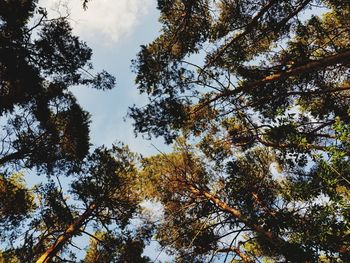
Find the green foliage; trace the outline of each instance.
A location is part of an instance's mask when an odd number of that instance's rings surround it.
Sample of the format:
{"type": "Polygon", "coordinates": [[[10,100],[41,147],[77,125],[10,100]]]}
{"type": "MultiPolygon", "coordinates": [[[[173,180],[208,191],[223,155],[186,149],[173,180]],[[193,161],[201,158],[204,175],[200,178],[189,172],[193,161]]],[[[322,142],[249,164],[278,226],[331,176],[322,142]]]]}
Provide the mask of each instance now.
{"type": "MultiPolygon", "coordinates": [[[[110,246],[105,262],[149,262],[148,258],[142,255],[146,240],[150,237],[152,231],[145,226],[140,230],[132,232],[130,228],[130,220],[134,218],[139,208],[140,197],[137,182],[136,156],[123,146],[115,146],[111,149],[100,147],[91,154],[89,139],[90,114],[80,107],[70,88],[79,85],[104,90],[114,88],[115,78],[105,71],[93,75],[91,62],[92,50],[73,33],[67,17],[48,18],[46,10],[38,6],[38,0],[20,1],[10,0],[0,2],[0,174],[0,262],[76,262],[74,239],[82,235],[93,236],[90,232],[105,233],[98,245],[110,246]],[[46,180],[30,189],[26,187],[23,175],[16,171],[21,170],[31,176],[37,174],[46,174],[46,180]],[[61,176],[67,177],[61,183],[61,176]]],[[[87,258],[91,255],[89,248],[87,258]]]]}
{"type": "Polygon", "coordinates": [[[143,241],[137,237],[133,239],[127,237],[118,238],[105,233],[96,233],[93,238],[91,238],[89,247],[87,251],[85,259],[81,262],[88,263],[111,263],[109,262],[118,263],[148,263],[152,261],[146,256],[142,256],[144,245],[143,241]]]}
{"type": "Polygon", "coordinates": [[[152,43],[143,46],[133,63],[139,92],[149,95],[149,103],[144,107],[131,107],[129,114],[135,121],[135,132],[162,137],[169,143],[178,140],[173,152],[145,158],[139,163],[138,157],[121,144],[108,149],[101,147],[89,154],[89,114],[80,107],[69,88],[78,84],[104,90],[114,87],[115,79],[105,71],[92,75],[91,49],[74,35],[66,18],[48,19],[46,10],[37,6],[37,1],[9,1],[0,2],[0,115],[1,119],[0,178],[0,229],[1,247],[0,262],[52,262],[79,261],[73,251],[75,237],[85,235],[91,238],[83,262],[151,262],[142,252],[152,237],[178,262],[209,262],[214,260],[226,262],[350,262],[349,228],[350,200],[349,58],[350,6],[348,1],[332,0],[263,0],[259,1],[203,0],[158,0],[162,32],[152,43]],[[47,181],[27,190],[22,176],[15,172],[19,168],[37,168],[37,172],[49,175],[47,181]],[[162,206],[161,221],[151,222],[138,218],[141,212],[140,203],[144,200],[157,202],[162,206]],[[62,175],[68,177],[64,185],[59,179],[62,175]],[[34,16],[38,17],[37,23],[30,26],[34,16]],[[138,220],[138,228],[131,223],[138,220]]]}
{"type": "Polygon", "coordinates": [[[1,166],[14,164],[29,168],[36,167],[42,170],[52,171],[56,168],[60,170],[65,168],[76,169],[79,162],[87,155],[89,147],[89,114],[79,106],[69,87],[77,85],[90,86],[99,89],[111,89],[115,84],[115,78],[104,71],[95,75],[89,73],[93,68],[90,61],[92,52],[88,46],[72,34],[72,30],[66,18],[48,19],[46,10],[36,5],[37,1],[31,0],[29,1],[3,1],[0,5],[0,58],[0,97],[1,137],[0,162],[1,166]]]}
{"type": "Polygon", "coordinates": [[[0,240],[4,241],[9,238],[9,236],[15,235],[14,228],[19,227],[23,219],[28,217],[31,212],[35,209],[34,198],[33,194],[30,190],[26,188],[23,176],[24,174],[16,173],[9,176],[7,175],[1,175],[0,178],[0,228],[1,229],[0,240]]]}
{"type": "MultiPolygon", "coordinates": [[[[182,130],[197,137],[204,138],[211,129],[219,130],[239,146],[263,143],[268,146],[273,145],[283,150],[291,148],[298,150],[319,148],[333,143],[327,135],[331,134],[332,123],[336,115],[348,123],[347,100],[349,86],[346,77],[346,63],[341,63],[346,59],[347,53],[328,66],[312,65],[312,61],[326,59],[335,54],[342,54],[349,48],[343,40],[348,38],[348,27],[345,8],[343,12],[338,12],[334,9],[322,15],[312,17],[308,20],[302,20],[296,15],[311,7],[311,1],[289,1],[279,2],[271,1],[235,3],[230,1],[172,1],[160,1],[161,21],[164,25],[161,35],[149,45],[143,47],[134,63],[134,67],[137,74],[136,82],[140,91],[149,95],[151,102],[142,108],[132,107],[129,115],[135,120],[135,131],[157,136],[164,136],[167,142],[171,142],[182,130]],[[199,51],[201,56],[201,45],[207,45],[213,49],[205,58],[203,63],[193,63],[191,57],[199,51]],[[231,127],[220,125],[233,118],[242,125],[235,133],[230,132],[231,127]],[[178,46],[177,42],[181,42],[181,55],[173,56],[171,49],[178,46]],[[206,26],[202,25],[196,30],[196,24],[204,20],[206,26]],[[193,29],[200,37],[190,35],[193,29]],[[275,121],[284,117],[284,122],[275,121]],[[189,34],[185,39],[182,34],[189,34]]],[[[330,4],[325,0],[324,5],[330,4]]]]}
{"type": "Polygon", "coordinates": [[[149,103],[142,107],[132,107],[129,114],[134,120],[135,131],[157,137],[162,136],[168,144],[182,135],[195,144],[191,147],[187,145],[171,154],[149,158],[144,161],[145,192],[164,205],[164,221],[157,226],[157,239],[180,262],[210,261],[211,257],[253,262],[261,259],[270,262],[302,262],[331,261],[348,262],[350,257],[349,226],[349,118],[349,21],[350,6],[348,1],[309,0],[277,1],[214,1],[206,0],[180,1],[158,1],[162,29],[159,36],[151,43],[142,47],[133,64],[139,91],[148,95],[149,103]],[[198,177],[197,166],[201,172],[198,177]]]}
{"type": "Polygon", "coordinates": [[[107,262],[149,262],[147,257],[142,256],[145,243],[151,237],[152,231],[145,223],[139,224],[139,229],[134,228],[131,232],[130,220],[135,218],[136,214],[139,210],[140,195],[138,188],[137,171],[135,167],[136,156],[125,147],[114,146],[113,149],[98,148],[83,161],[81,171],[70,178],[71,183],[62,189],[59,179],[38,185],[30,192],[26,190],[19,176],[15,175],[5,181],[5,176],[1,183],[2,202],[1,217],[1,231],[5,234],[0,237],[8,243],[2,244],[4,256],[18,258],[19,262],[35,262],[49,251],[54,251],[46,257],[50,260],[76,260],[71,239],[83,235],[93,237],[95,233],[89,233],[93,230],[97,232],[94,243],[87,249],[86,262],[102,262],[98,261],[88,261],[88,258],[98,257],[102,254],[108,253],[109,257],[104,257],[107,262]],[[6,233],[12,233],[11,237],[5,235],[6,233]],[[25,222],[25,226],[19,225],[25,222]]]}

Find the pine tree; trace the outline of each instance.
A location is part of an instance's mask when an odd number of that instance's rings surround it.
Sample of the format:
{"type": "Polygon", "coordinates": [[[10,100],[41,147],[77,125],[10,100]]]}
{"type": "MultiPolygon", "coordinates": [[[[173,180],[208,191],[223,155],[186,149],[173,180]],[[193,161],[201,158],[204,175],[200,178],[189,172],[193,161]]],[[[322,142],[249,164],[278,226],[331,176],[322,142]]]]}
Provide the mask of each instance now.
{"type": "MultiPolygon", "coordinates": [[[[113,146],[111,150],[101,147],[90,153],[89,132],[90,115],[78,103],[70,88],[79,85],[105,90],[113,88],[116,80],[105,71],[94,75],[91,60],[92,50],[77,37],[73,35],[67,17],[48,18],[46,10],[38,6],[38,1],[34,0],[22,1],[10,0],[0,2],[0,115],[1,120],[0,149],[0,262],[69,262],[80,260],[74,252],[76,238],[84,235],[86,239],[98,240],[98,246],[108,247],[109,255],[108,262],[132,262],[135,257],[141,262],[148,262],[148,258],[142,255],[143,249],[150,232],[139,234],[135,227],[131,232],[129,223],[139,209],[140,200],[137,194],[135,156],[125,146],[113,146]],[[44,175],[41,183],[32,187],[26,187],[25,179],[36,174],[44,175]],[[101,239],[93,232],[106,234],[101,239]],[[25,172],[29,171],[28,175],[19,174],[20,169],[25,172]],[[131,258],[133,248],[135,252],[131,258]]],[[[87,249],[86,262],[90,262],[91,250],[82,245],[81,249],[87,249]]]]}
{"type": "Polygon", "coordinates": [[[61,17],[52,19],[47,17],[46,10],[38,6],[36,0],[24,1],[11,1],[0,2],[0,101],[1,135],[0,166],[17,165],[28,168],[36,167],[40,169],[52,170],[56,167],[63,168],[73,168],[88,154],[89,144],[89,114],[80,107],[69,88],[78,85],[90,86],[99,89],[109,89],[113,87],[115,81],[113,77],[104,71],[95,75],[91,75],[92,66],[90,61],[92,53],[91,49],[74,35],[66,17],[61,17]]]}
{"type": "Polygon", "coordinates": [[[108,252],[107,262],[137,262],[132,260],[139,258],[139,262],[149,262],[147,257],[142,255],[144,247],[152,232],[142,224],[138,227],[131,227],[130,219],[135,219],[140,210],[139,204],[141,201],[138,189],[137,173],[135,156],[125,146],[115,146],[111,149],[98,148],[84,160],[81,171],[70,176],[71,183],[65,185],[57,176],[56,180],[51,180],[47,183],[42,183],[28,190],[14,180],[18,177],[10,178],[8,184],[1,189],[6,190],[7,198],[1,202],[5,205],[2,212],[1,230],[3,242],[2,258],[12,259],[16,262],[60,262],[66,260],[80,260],[76,256],[74,251],[75,247],[86,251],[86,258],[84,262],[103,262],[101,261],[90,261],[95,257],[108,252]],[[88,244],[75,244],[75,238],[83,236],[85,240],[90,238],[93,242],[89,248],[84,247],[88,244]],[[25,202],[17,205],[23,198],[25,202]],[[97,251],[93,252],[94,246],[97,251]]]}
{"type": "Polygon", "coordinates": [[[349,75],[350,47],[348,42],[350,5],[348,1],[326,0],[212,1],[208,0],[178,1],[157,1],[163,27],[160,35],[151,43],[142,47],[134,63],[138,89],[149,96],[149,103],[144,107],[132,107],[129,114],[135,121],[135,131],[153,136],[162,136],[169,144],[181,135],[193,144],[171,154],[145,160],[145,176],[154,186],[147,196],[161,201],[165,210],[165,222],[157,227],[159,242],[177,256],[179,262],[209,261],[213,257],[251,262],[263,260],[271,261],[308,262],[348,261],[350,256],[349,229],[349,127],[349,75]],[[173,235],[166,234],[170,228],[173,235]]]}

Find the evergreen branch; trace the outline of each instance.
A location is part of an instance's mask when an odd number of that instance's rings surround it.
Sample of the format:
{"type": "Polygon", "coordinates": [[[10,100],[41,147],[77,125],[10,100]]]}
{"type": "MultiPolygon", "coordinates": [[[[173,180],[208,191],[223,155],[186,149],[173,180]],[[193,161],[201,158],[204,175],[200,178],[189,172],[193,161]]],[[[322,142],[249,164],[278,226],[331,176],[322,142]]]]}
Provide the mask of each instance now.
{"type": "MultiPolygon", "coordinates": [[[[203,71],[209,67],[213,64],[223,55],[226,50],[236,42],[240,40],[251,32],[251,31],[257,24],[259,19],[270,9],[272,5],[276,3],[278,1],[270,0],[259,12],[259,13],[255,15],[250,23],[246,25],[246,30],[241,33],[236,35],[226,44],[220,49],[217,51],[213,58],[208,61],[203,68],[203,71]]],[[[278,23],[277,28],[279,28],[286,24],[289,20],[295,16],[301,11],[305,8],[305,6],[312,0],[305,0],[289,15],[278,23]]],[[[271,31],[271,29],[265,31],[263,31],[261,35],[265,35],[271,31]]]]}
{"type": "MultiPolygon", "coordinates": [[[[203,107],[212,103],[222,98],[228,97],[232,95],[236,94],[246,89],[255,88],[271,83],[286,79],[290,77],[296,76],[300,74],[308,73],[324,68],[338,64],[345,63],[350,59],[350,50],[347,50],[337,54],[331,55],[322,59],[316,60],[311,61],[303,65],[291,68],[287,70],[272,74],[265,77],[259,80],[251,82],[248,82],[237,89],[233,90],[228,90],[218,95],[211,99],[204,102],[203,107]]],[[[339,89],[347,90],[350,88],[348,87],[336,89],[339,91],[339,89]]],[[[293,95],[293,92],[290,92],[289,95],[293,95]]]]}

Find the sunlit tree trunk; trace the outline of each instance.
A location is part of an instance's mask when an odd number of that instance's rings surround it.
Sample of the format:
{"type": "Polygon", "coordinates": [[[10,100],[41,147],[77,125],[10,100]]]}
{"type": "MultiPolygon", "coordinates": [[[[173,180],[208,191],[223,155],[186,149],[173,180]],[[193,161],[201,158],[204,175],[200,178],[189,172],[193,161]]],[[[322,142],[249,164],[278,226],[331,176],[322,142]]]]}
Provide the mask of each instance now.
{"type": "Polygon", "coordinates": [[[284,251],[286,253],[283,253],[287,260],[291,260],[291,261],[295,260],[295,256],[299,258],[303,258],[303,262],[311,262],[312,258],[311,254],[298,247],[294,246],[273,233],[264,229],[264,228],[252,222],[243,215],[239,210],[235,208],[230,206],[230,205],[223,201],[218,197],[206,191],[197,188],[192,185],[191,184],[190,189],[192,193],[198,196],[202,196],[213,203],[222,211],[228,213],[243,223],[250,228],[255,232],[263,237],[274,246],[284,251]]]}
{"type": "Polygon", "coordinates": [[[36,262],[37,263],[48,263],[59,253],[62,248],[80,229],[86,222],[86,221],[92,214],[96,209],[97,205],[94,203],[88,207],[83,214],[82,214],[77,218],[75,219],[73,223],[68,226],[64,233],[59,236],[56,240],[40,257],[36,262]]]}
{"type": "MultiPolygon", "coordinates": [[[[328,56],[318,60],[310,61],[309,63],[291,68],[287,70],[278,72],[267,76],[259,80],[247,83],[240,88],[243,89],[252,88],[282,80],[293,76],[297,76],[303,73],[307,73],[315,71],[330,66],[336,65],[340,63],[344,63],[344,61],[348,61],[350,58],[350,50],[346,50],[346,51],[333,55],[328,56]]],[[[205,106],[222,98],[230,96],[237,93],[241,89],[229,90],[225,92],[219,94],[208,101],[205,102],[205,106]]],[[[344,89],[345,90],[349,89],[346,86],[344,89]]]]}

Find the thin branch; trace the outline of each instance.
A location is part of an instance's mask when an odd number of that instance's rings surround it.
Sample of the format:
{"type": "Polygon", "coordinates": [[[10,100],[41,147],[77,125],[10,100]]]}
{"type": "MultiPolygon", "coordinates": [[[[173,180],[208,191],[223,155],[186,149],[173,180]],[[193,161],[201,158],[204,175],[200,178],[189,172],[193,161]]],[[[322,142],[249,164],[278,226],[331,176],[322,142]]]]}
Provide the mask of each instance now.
{"type": "Polygon", "coordinates": [[[234,252],[244,261],[242,262],[249,263],[254,263],[254,262],[247,254],[242,251],[237,247],[236,247],[230,246],[232,247],[224,248],[217,250],[218,253],[225,253],[234,252]]]}
{"type": "MultiPolygon", "coordinates": [[[[239,89],[232,90],[228,90],[216,96],[211,99],[204,102],[202,106],[203,107],[212,103],[222,98],[231,96],[247,89],[254,88],[286,79],[290,77],[299,75],[299,74],[312,72],[319,69],[345,62],[350,59],[350,50],[346,50],[341,53],[336,54],[325,57],[323,59],[315,60],[309,62],[303,65],[291,68],[287,70],[267,76],[259,80],[251,82],[248,82],[240,87],[239,89]]],[[[338,88],[341,89],[347,90],[350,88],[345,86],[344,88],[338,88]]]]}
{"type": "Polygon", "coordinates": [[[250,33],[253,28],[257,23],[260,18],[270,9],[272,5],[278,2],[278,0],[270,0],[266,5],[262,7],[260,11],[252,18],[251,22],[246,25],[246,29],[241,33],[236,35],[225,45],[218,51],[215,55],[203,68],[202,72],[204,72],[206,68],[210,67],[227,49],[237,41],[238,41],[250,33]]]}

